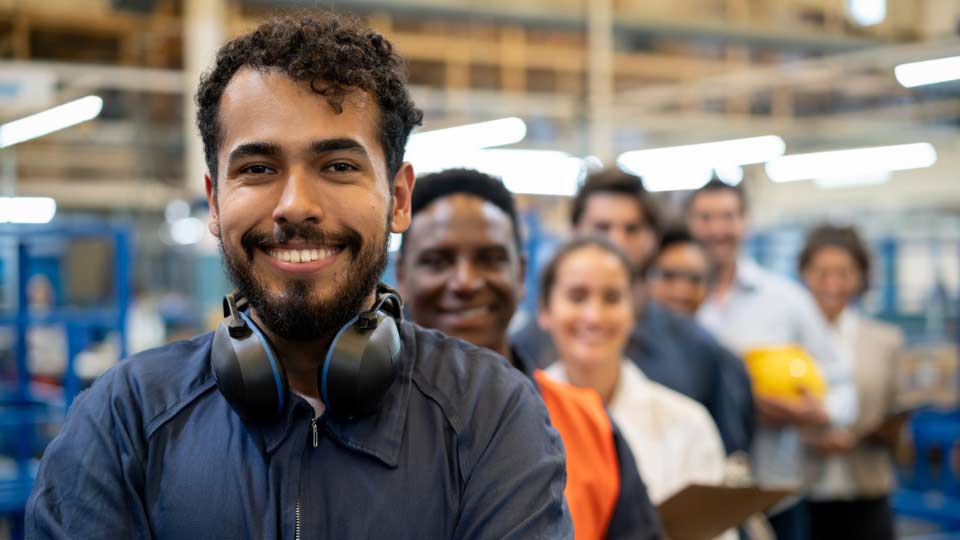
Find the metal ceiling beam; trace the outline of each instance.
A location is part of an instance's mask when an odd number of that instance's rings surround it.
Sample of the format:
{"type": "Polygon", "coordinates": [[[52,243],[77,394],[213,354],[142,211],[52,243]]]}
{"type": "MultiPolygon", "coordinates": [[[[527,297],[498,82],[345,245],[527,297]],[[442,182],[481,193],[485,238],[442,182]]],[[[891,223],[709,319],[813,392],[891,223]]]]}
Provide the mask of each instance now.
{"type": "Polygon", "coordinates": [[[785,87],[801,90],[810,85],[842,85],[844,78],[873,69],[888,69],[893,80],[892,69],[895,65],[910,61],[956,55],[960,47],[960,39],[950,39],[916,44],[876,47],[855,52],[784,63],[763,67],[753,67],[718,75],[708,76],[696,81],[647,87],[620,93],[618,97],[619,102],[647,109],[656,109],[672,105],[712,99],[721,99],[785,87]]]}
{"type": "MultiPolygon", "coordinates": [[[[787,50],[798,50],[831,53],[855,50],[884,43],[875,39],[838,35],[824,31],[754,25],[711,21],[703,19],[697,21],[617,15],[613,30],[618,33],[664,38],[693,39],[723,43],[775,47],[787,50]]],[[[544,2],[540,5],[514,1],[509,7],[493,5],[478,2],[467,5],[450,1],[435,0],[344,0],[337,5],[361,11],[386,11],[393,14],[420,17],[427,15],[434,19],[445,18],[449,20],[520,24],[531,27],[585,30],[586,21],[579,1],[566,10],[562,4],[544,2]]],[[[243,0],[243,5],[268,9],[280,7],[295,8],[316,8],[316,3],[311,0],[243,0]]]]}

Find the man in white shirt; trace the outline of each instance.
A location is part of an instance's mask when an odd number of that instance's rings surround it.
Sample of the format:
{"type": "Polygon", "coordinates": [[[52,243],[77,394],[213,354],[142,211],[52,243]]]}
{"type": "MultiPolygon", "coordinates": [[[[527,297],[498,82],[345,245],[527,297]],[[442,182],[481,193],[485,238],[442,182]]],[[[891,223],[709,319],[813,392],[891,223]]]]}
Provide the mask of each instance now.
{"type": "MultiPolygon", "coordinates": [[[[848,426],[857,416],[857,401],[850,368],[838,361],[833,351],[828,330],[808,293],[797,284],[762,268],[753,261],[741,255],[741,247],[748,230],[743,190],[713,179],[688,199],[686,211],[687,224],[694,237],[706,246],[715,269],[715,281],[709,297],[698,312],[698,320],[724,344],[740,354],[756,348],[794,344],[801,346],[815,358],[827,381],[829,391],[822,401],[810,395],[792,401],[756,396],[759,425],[754,441],[752,458],[757,481],[763,485],[800,484],[803,479],[802,468],[805,449],[800,430],[816,431],[832,426],[848,426]]],[[[803,504],[796,502],[787,508],[780,508],[769,518],[780,540],[803,539],[807,528],[803,504]]]]}

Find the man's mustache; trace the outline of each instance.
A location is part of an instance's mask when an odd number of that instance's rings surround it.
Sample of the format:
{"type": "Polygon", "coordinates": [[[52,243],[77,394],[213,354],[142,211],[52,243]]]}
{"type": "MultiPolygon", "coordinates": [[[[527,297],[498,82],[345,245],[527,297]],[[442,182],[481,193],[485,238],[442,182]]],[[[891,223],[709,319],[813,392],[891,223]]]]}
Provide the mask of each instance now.
{"type": "Polygon", "coordinates": [[[334,246],[342,246],[351,252],[354,259],[361,249],[363,242],[361,235],[354,229],[348,227],[335,231],[326,231],[314,225],[304,224],[282,223],[276,225],[271,233],[253,230],[247,231],[241,238],[241,245],[249,260],[253,260],[255,249],[265,249],[272,246],[285,244],[295,239],[299,239],[310,244],[334,246]]]}

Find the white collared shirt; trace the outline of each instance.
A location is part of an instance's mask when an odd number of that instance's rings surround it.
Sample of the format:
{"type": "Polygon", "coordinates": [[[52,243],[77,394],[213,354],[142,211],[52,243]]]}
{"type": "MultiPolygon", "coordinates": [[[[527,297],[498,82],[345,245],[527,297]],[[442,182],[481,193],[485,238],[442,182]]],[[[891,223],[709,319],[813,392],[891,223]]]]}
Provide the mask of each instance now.
{"type": "MultiPolygon", "coordinates": [[[[624,360],[621,365],[620,377],[607,410],[629,445],[652,502],[657,505],[690,483],[719,484],[723,481],[725,456],[721,440],[715,424],[704,407],[692,399],[648,379],[632,361],[624,360]]],[[[557,380],[570,383],[562,364],[554,363],[545,370],[548,375],[557,380]]]]}
{"type": "MultiPolygon", "coordinates": [[[[723,343],[741,355],[751,349],[792,344],[800,345],[815,358],[827,382],[828,388],[824,406],[832,424],[839,427],[851,426],[857,415],[857,396],[851,367],[838,359],[827,325],[810,295],[797,283],[762,268],[754,262],[745,258],[738,261],[733,285],[723,298],[710,297],[701,307],[697,315],[698,320],[723,343]]],[[[798,429],[792,427],[777,429],[758,426],[752,453],[756,478],[759,483],[767,485],[800,484],[803,478],[803,447],[798,429]]]]}

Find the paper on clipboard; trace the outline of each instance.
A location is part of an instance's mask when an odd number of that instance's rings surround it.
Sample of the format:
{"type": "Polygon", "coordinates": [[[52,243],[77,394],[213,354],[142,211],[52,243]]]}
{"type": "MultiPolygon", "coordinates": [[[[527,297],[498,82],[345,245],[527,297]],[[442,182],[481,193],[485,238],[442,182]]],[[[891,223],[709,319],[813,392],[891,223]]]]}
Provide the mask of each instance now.
{"type": "Polygon", "coordinates": [[[707,540],[714,539],[725,531],[738,526],[752,515],[765,511],[796,491],[795,487],[774,488],[746,487],[731,487],[719,485],[704,485],[694,484],[688,486],[659,505],[658,509],[665,538],[669,540],[707,540]]]}

